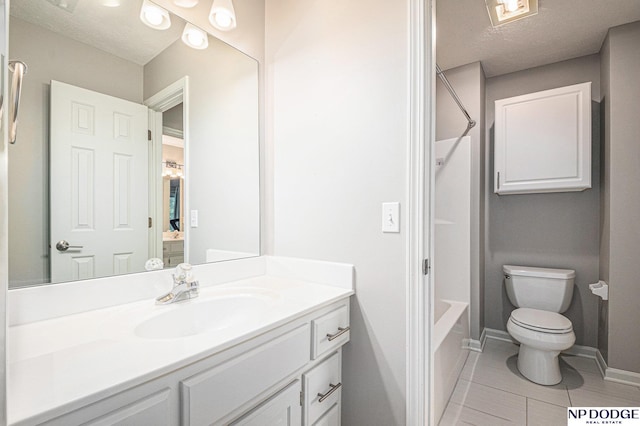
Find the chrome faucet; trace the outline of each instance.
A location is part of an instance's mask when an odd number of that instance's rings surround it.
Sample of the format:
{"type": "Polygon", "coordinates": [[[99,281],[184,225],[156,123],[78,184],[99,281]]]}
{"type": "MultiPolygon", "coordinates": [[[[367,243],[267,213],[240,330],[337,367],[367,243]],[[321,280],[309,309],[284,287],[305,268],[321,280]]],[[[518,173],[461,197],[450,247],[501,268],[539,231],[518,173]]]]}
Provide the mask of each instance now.
{"type": "Polygon", "coordinates": [[[198,281],[194,279],[191,273],[192,266],[187,263],[182,263],[177,266],[172,276],[174,282],[173,289],[168,293],[157,298],[156,299],[156,305],[162,305],[171,304],[177,302],[194,298],[198,296],[199,285],[198,281]]]}

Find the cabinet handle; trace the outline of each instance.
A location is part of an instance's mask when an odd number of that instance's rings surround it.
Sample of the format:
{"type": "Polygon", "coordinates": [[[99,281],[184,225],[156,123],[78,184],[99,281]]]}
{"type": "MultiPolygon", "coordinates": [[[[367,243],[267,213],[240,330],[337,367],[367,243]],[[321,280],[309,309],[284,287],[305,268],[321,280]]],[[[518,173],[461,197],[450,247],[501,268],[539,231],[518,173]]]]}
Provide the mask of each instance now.
{"type": "Polygon", "coordinates": [[[325,393],[326,394],[318,393],[317,395],[319,398],[318,402],[322,402],[328,398],[338,389],[342,386],[341,382],[337,383],[339,384],[334,385],[330,383],[330,390],[325,393]]]}
{"type": "Polygon", "coordinates": [[[327,334],[328,341],[331,341],[339,337],[344,334],[350,330],[350,327],[348,326],[344,328],[342,327],[338,327],[338,332],[334,334],[327,334]]]}
{"type": "Polygon", "coordinates": [[[27,67],[25,63],[21,61],[13,60],[9,62],[9,70],[13,72],[12,85],[13,113],[10,118],[9,139],[10,144],[15,144],[17,136],[18,114],[18,109],[19,109],[23,78],[27,71],[27,67]]]}
{"type": "Polygon", "coordinates": [[[500,173],[498,170],[497,175],[497,189],[499,192],[500,188],[500,173]]]}

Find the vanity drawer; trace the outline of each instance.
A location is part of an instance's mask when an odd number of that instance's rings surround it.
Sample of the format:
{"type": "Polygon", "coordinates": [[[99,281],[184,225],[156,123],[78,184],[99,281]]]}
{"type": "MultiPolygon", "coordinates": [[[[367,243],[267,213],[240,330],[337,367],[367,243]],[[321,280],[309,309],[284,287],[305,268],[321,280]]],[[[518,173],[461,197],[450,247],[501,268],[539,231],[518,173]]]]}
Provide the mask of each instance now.
{"type": "MultiPolygon", "coordinates": [[[[338,351],[314,368],[303,375],[305,408],[304,415],[306,425],[313,425],[326,413],[333,409],[335,405],[340,403],[341,399],[342,386],[341,379],[341,352],[338,351]]],[[[321,422],[318,424],[325,424],[321,422]]]]}
{"type": "Polygon", "coordinates": [[[182,414],[182,424],[194,426],[217,424],[227,415],[258,396],[305,365],[309,360],[309,350],[310,328],[308,323],[282,335],[242,355],[189,378],[181,382],[182,414]]]}
{"type": "Polygon", "coordinates": [[[313,336],[312,339],[312,359],[315,359],[339,347],[348,342],[350,333],[349,328],[349,306],[346,304],[312,321],[313,336]]]}

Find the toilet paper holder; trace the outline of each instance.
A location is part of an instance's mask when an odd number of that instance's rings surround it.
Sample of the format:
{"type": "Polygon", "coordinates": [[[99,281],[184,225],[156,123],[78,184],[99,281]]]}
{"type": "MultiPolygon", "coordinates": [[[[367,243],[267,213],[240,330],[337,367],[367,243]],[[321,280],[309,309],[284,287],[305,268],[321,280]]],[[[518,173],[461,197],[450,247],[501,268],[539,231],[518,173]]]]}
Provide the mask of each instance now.
{"type": "Polygon", "coordinates": [[[589,284],[589,287],[592,293],[600,297],[604,300],[608,300],[608,286],[606,282],[602,280],[601,280],[597,283],[589,284]]]}

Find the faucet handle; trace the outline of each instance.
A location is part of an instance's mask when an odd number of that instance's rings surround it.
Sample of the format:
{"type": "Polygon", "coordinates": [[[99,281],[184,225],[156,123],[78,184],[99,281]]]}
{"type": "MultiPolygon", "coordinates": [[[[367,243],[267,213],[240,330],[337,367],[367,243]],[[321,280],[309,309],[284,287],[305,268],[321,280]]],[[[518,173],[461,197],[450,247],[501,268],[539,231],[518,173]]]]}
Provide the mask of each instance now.
{"type": "Polygon", "coordinates": [[[173,275],[175,283],[176,282],[183,282],[189,280],[191,277],[191,271],[192,267],[190,264],[186,263],[181,263],[176,267],[173,275]]]}

